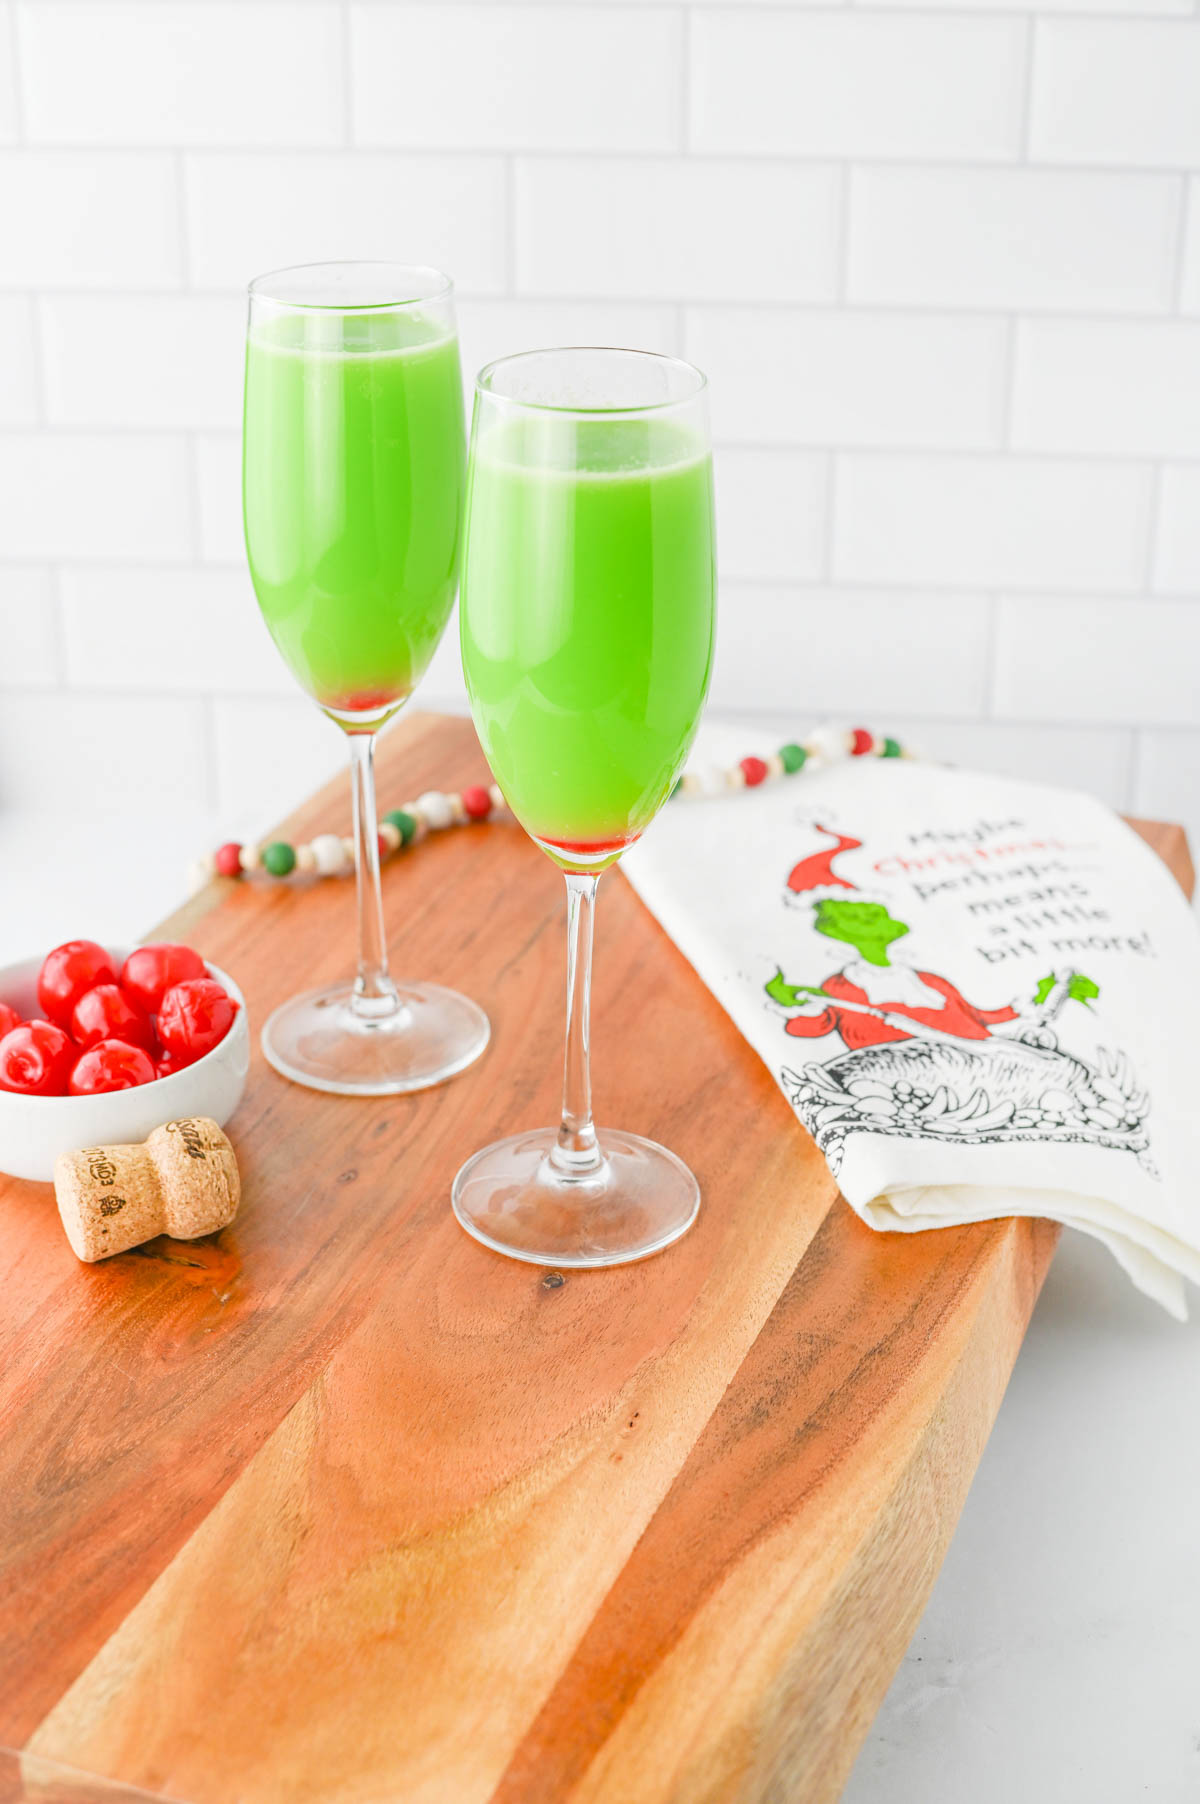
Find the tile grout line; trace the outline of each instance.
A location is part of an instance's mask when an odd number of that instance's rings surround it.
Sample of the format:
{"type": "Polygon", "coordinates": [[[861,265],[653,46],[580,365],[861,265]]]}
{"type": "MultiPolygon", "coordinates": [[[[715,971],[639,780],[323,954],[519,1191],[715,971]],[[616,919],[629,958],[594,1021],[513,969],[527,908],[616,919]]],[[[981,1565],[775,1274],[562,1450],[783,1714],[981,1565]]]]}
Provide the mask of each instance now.
{"type": "Polygon", "coordinates": [[[24,61],[21,50],[21,38],[16,5],[12,4],[7,8],[8,16],[7,34],[9,42],[13,79],[12,85],[14,104],[14,143],[16,147],[24,147],[28,144],[26,110],[24,86],[24,61]]]}
{"type": "Polygon", "coordinates": [[[184,151],[176,150],[172,154],[176,198],[177,220],[177,247],[179,262],[180,292],[187,297],[191,295],[190,223],[185,158],[184,151]]]}
{"type": "Polygon", "coordinates": [[[1145,765],[1146,737],[1146,728],[1139,724],[1130,728],[1130,743],[1126,757],[1126,807],[1129,812],[1136,813],[1145,765]]]}
{"type": "Polygon", "coordinates": [[[1000,598],[993,592],[985,596],[984,673],[984,686],[980,719],[989,723],[997,721],[1001,718],[998,702],[999,661],[998,657],[1000,598]]]}
{"type": "MultiPolygon", "coordinates": [[[[783,456],[801,454],[817,457],[830,454],[871,463],[883,461],[912,465],[992,463],[999,471],[1030,471],[1040,466],[1063,467],[1078,473],[1107,469],[1130,474],[1157,467],[1194,471],[1200,468],[1200,453],[1189,455],[1158,454],[1142,450],[1099,451],[1092,449],[1057,449],[1027,446],[1007,450],[991,442],[950,442],[915,444],[909,441],[877,442],[829,439],[818,440],[742,438],[718,434],[714,438],[715,451],[748,452],[783,456]]],[[[0,425],[0,446],[29,438],[57,442],[81,438],[120,440],[185,439],[192,433],[234,440],[241,433],[239,420],[224,426],[193,420],[186,423],[164,421],[146,425],[85,424],[58,426],[47,422],[33,425],[0,425]]],[[[678,309],[669,310],[672,329],[678,322],[678,309]]],[[[19,557],[7,560],[0,550],[0,561],[24,561],[19,557]]]]}
{"type": "Polygon", "coordinates": [[[822,581],[826,586],[835,587],[835,556],[839,467],[837,451],[831,449],[825,453],[824,481],[823,534],[821,557],[822,581]]]}
{"type": "Polygon", "coordinates": [[[50,567],[51,601],[50,617],[54,660],[57,674],[58,689],[65,692],[73,688],[69,675],[69,652],[63,579],[64,573],[60,565],[53,563],[50,567]]]}
{"type": "Polygon", "coordinates": [[[1001,417],[999,423],[998,453],[1018,459],[1020,454],[1015,452],[1015,415],[1017,384],[1017,364],[1020,316],[1013,312],[1006,321],[1001,402],[1001,417]]]}
{"type": "Polygon", "coordinates": [[[202,695],[202,735],[204,748],[206,805],[213,815],[219,815],[222,807],[218,745],[219,731],[217,712],[218,695],[212,692],[202,695]]]}
{"type": "MultiPolygon", "coordinates": [[[[1200,724],[1171,714],[1150,722],[1117,715],[1091,716],[1034,715],[1009,709],[990,717],[974,713],[940,714],[925,708],[899,708],[898,717],[947,728],[991,728],[1058,733],[1101,732],[1126,734],[1168,732],[1185,735],[1200,743],[1200,724]]],[[[10,684],[0,682],[0,694],[52,702],[65,696],[73,700],[106,698],[113,701],[196,701],[213,710],[223,701],[250,707],[302,701],[299,693],[267,688],[230,691],[184,686],[167,690],[155,682],[138,687],[116,684],[73,684],[67,687],[42,683],[10,684]]],[[[786,714],[787,706],[716,701],[710,704],[713,717],[754,714],[769,718],[786,714]]],[[[860,704],[828,708],[829,714],[849,716],[860,710],[860,704]]],[[[799,705],[812,712],[820,708],[819,702],[799,705]]],[[[465,698],[455,691],[456,698],[465,705],[465,698]]]]}
{"type": "Polygon", "coordinates": [[[516,299],[518,292],[518,213],[519,205],[517,159],[516,154],[507,154],[504,158],[505,244],[505,287],[502,299],[516,299]]]}
{"type": "Polygon", "coordinates": [[[835,296],[830,310],[837,313],[848,309],[850,290],[851,227],[852,206],[853,166],[852,160],[846,160],[839,166],[838,185],[838,215],[835,228],[835,296]]]}
{"type": "Polygon", "coordinates": [[[1188,249],[1191,178],[1181,173],[1175,211],[1175,234],[1172,249],[1172,259],[1168,285],[1168,310],[1173,318],[1186,318],[1182,311],[1183,289],[1188,249]]]}
{"type": "Polygon", "coordinates": [[[353,149],[355,144],[354,111],[353,40],[352,21],[349,0],[341,0],[340,13],[340,43],[342,63],[341,76],[341,91],[343,114],[343,140],[346,148],[353,149]]]}
{"type": "MultiPolygon", "coordinates": [[[[914,17],[939,23],[958,10],[952,5],[915,0],[910,5],[901,0],[795,0],[789,5],[776,0],[694,0],[699,10],[732,12],[773,20],[797,11],[805,18],[811,15],[891,19],[914,17]]],[[[1152,10],[1127,7],[1116,10],[1095,5],[1053,6],[1047,16],[1101,25],[1117,22],[1144,24],[1151,28],[1189,24],[1192,10],[1200,10],[1200,0],[1189,0],[1191,10],[1156,3],[1152,10]]],[[[1011,6],[994,2],[970,7],[967,17],[991,21],[1021,19],[1039,14],[1038,0],[1016,0],[1011,6]]],[[[604,8],[605,13],[643,17],[648,13],[669,13],[675,9],[668,0],[654,0],[654,4],[643,4],[641,0],[615,0],[604,8]]],[[[551,10],[563,7],[566,0],[516,0],[524,8],[551,10]]],[[[365,0],[370,10],[385,11],[390,0],[365,0]]],[[[286,0],[261,0],[264,5],[284,11],[286,0]]],[[[300,0],[301,9],[318,8],[322,0],[300,0]]],[[[578,0],[579,8],[584,9],[596,0],[578,0]]]]}
{"type": "MultiPolygon", "coordinates": [[[[606,149],[538,144],[486,143],[422,146],[404,143],[284,143],[273,145],[242,141],[182,144],[178,140],[81,142],[77,140],[43,139],[0,146],[0,157],[22,150],[31,155],[164,158],[176,153],[203,160],[231,158],[252,162],[280,157],[453,163],[514,156],[551,163],[574,162],[603,166],[621,162],[679,164],[682,155],[678,149],[623,147],[606,149]]],[[[1128,162],[1040,157],[1027,163],[1014,163],[1011,151],[999,147],[993,155],[961,155],[949,150],[940,155],[912,150],[882,152],[841,146],[835,149],[707,149],[692,146],[685,159],[696,166],[725,163],[755,168],[770,164],[800,171],[832,171],[846,162],[866,171],[936,176],[961,173],[1016,176],[1106,177],[1127,182],[1176,180],[1191,173],[1191,166],[1164,162],[1128,162]]],[[[901,8],[895,7],[886,16],[903,16],[901,8]]],[[[265,4],[284,4],[286,0],[261,0],[265,4]]],[[[957,16],[949,6],[941,16],[957,16]]]]}
{"type": "Polygon", "coordinates": [[[1024,16],[1025,34],[1022,86],[1020,99],[1018,147],[1018,166],[1029,168],[1032,163],[1033,108],[1035,69],[1035,51],[1038,37],[1039,17],[1036,13],[1024,16]]]}
{"type": "Polygon", "coordinates": [[[730,587],[795,595],[814,595],[829,592],[847,598],[914,601],[986,601],[989,595],[1055,605],[1115,606],[1133,610],[1142,607],[1183,607],[1200,615],[1200,599],[1193,590],[1147,593],[1141,586],[1115,590],[1098,590],[1095,584],[1068,589],[1051,583],[1009,581],[997,588],[992,578],[982,577],[955,582],[942,580],[836,578],[805,580],[788,576],[770,577],[738,574],[726,569],[721,578],[730,587]]]}
{"type": "Polygon", "coordinates": [[[52,433],[54,429],[50,416],[49,387],[49,370],[47,362],[42,298],[35,291],[28,295],[31,349],[31,369],[33,380],[36,420],[35,429],[40,436],[52,433]]]}
{"type": "Polygon", "coordinates": [[[203,514],[200,471],[199,432],[194,430],[187,433],[185,450],[187,471],[188,505],[192,551],[188,565],[189,569],[199,570],[206,567],[203,548],[203,514]]]}
{"type": "Polygon", "coordinates": [[[679,48],[680,60],[677,89],[679,154],[684,157],[689,156],[693,127],[691,100],[692,11],[689,4],[684,4],[680,10],[679,48]]]}
{"type": "Polygon", "coordinates": [[[1157,598],[1155,592],[1155,574],[1158,558],[1158,541],[1161,517],[1162,477],[1162,462],[1155,462],[1150,470],[1145,507],[1145,545],[1143,567],[1144,600],[1151,601],[1157,598]]]}
{"type": "MultiPolygon", "coordinates": [[[[682,305],[712,313],[747,313],[822,319],[847,317],[884,324],[900,320],[915,324],[1002,323],[1015,314],[1035,325],[1085,325],[1120,328],[1182,325],[1200,328],[1200,313],[1186,313],[1174,318],[1166,304],[1149,311],[1139,307],[1103,310],[1023,304],[1015,308],[1005,301],[967,302],[952,299],[927,302],[847,299],[843,302],[801,295],[763,300],[738,295],[710,296],[686,295],[677,290],[656,294],[630,289],[611,293],[523,291],[520,300],[541,305],[669,308],[682,305]]],[[[168,306],[182,299],[213,301],[245,298],[242,282],[233,282],[172,288],[39,285],[37,292],[45,300],[137,301],[168,306]]],[[[506,289],[470,289],[460,286],[455,290],[460,303],[475,306],[497,305],[514,298],[506,289]]],[[[21,291],[0,284],[0,296],[21,291]]],[[[285,0],[261,0],[281,4],[285,0]]]]}
{"type": "MultiPolygon", "coordinates": [[[[819,577],[808,579],[785,573],[774,576],[747,574],[728,568],[721,570],[721,580],[728,588],[803,597],[833,594],[842,598],[917,603],[921,601],[985,602],[990,595],[1054,605],[1114,606],[1127,609],[1182,608],[1200,612],[1200,598],[1193,589],[1159,590],[1147,594],[1142,587],[1098,591],[1094,584],[1065,588],[1052,583],[1010,581],[998,592],[988,577],[950,581],[939,578],[934,580],[819,577]]],[[[245,572],[244,560],[222,558],[200,561],[193,556],[140,558],[138,553],[86,555],[64,558],[46,550],[0,559],[0,568],[25,568],[54,563],[62,575],[74,572],[158,574],[164,582],[181,575],[217,575],[245,572]]],[[[823,521],[830,506],[827,489],[821,512],[823,521]]]]}

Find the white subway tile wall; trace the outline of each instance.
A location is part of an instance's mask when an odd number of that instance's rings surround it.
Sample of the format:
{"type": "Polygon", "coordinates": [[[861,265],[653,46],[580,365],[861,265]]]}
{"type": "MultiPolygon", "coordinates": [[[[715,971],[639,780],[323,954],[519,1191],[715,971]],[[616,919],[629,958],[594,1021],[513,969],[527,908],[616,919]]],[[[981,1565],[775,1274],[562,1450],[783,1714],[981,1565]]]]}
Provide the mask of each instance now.
{"type": "Polygon", "coordinates": [[[61,579],[67,681],[73,686],[119,690],[135,687],[153,693],[295,693],[294,684],[259,615],[248,573],[241,568],[110,566],[64,568],[61,579]]]}
{"type": "Polygon", "coordinates": [[[108,693],[68,691],[55,695],[51,712],[44,694],[26,690],[5,694],[0,713],[0,808],[27,809],[34,797],[42,808],[61,812],[64,818],[87,811],[93,793],[104,801],[123,791],[127,808],[141,813],[147,838],[153,840],[155,811],[205,804],[212,778],[206,704],[200,699],[129,692],[115,700],[108,693]]]}
{"type": "MultiPolygon", "coordinates": [[[[849,583],[897,583],[915,588],[969,585],[996,588],[1126,591],[1136,589],[1143,573],[1151,494],[1150,470],[1138,463],[1075,461],[959,454],[931,456],[847,453],[835,460],[831,572],[849,583]]],[[[1084,659],[1094,654],[1091,646],[1080,646],[1084,659]]]]}
{"type": "Polygon", "coordinates": [[[1054,20],[1039,21],[1031,100],[1031,150],[1035,156],[1075,163],[1155,167],[1195,167],[1200,161],[1200,37],[1191,21],[1054,20]]]}
{"type": "Polygon", "coordinates": [[[183,278],[182,197],[177,158],[166,152],[19,150],[0,151],[0,288],[31,292],[60,290],[136,292],[180,288],[183,278]]]}
{"type": "MultiPolygon", "coordinates": [[[[455,274],[467,372],[503,352],[553,342],[630,343],[690,356],[711,375],[723,605],[713,708],[801,729],[825,710],[898,731],[935,756],[1083,785],[1118,805],[1200,822],[1200,184],[1200,7],[1191,0],[767,0],[764,4],[508,0],[18,0],[0,6],[0,807],[119,811],[161,803],[238,828],[276,813],[342,756],[336,733],[295,693],[258,620],[243,560],[238,441],[245,281],[285,262],[366,256],[433,262],[455,274]]],[[[463,706],[453,628],[423,687],[433,703],[463,706]]]]}
{"type": "Polygon", "coordinates": [[[575,296],[727,301],[832,301],[838,284],[840,185],[837,169],[769,159],[524,157],[516,159],[515,282],[528,292],[575,296]]]}
{"type": "MultiPolygon", "coordinates": [[[[190,286],[239,294],[253,275],[297,263],[353,258],[427,262],[451,272],[464,294],[506,293],[510,258],[509,173],[503,157],[359,152],[347,148],[336,152],[192,153],[183,156],[178,202],[184,220],[190,286]]],[[[311,0],[269,0],[285,30],[286,8],[306,9],[311,0]]]]}
{"type": "Polygon", "coordinates": [[[1200,458],[1200,409],[1192,404],[1200,389],[1200,323],[1087,322],[1039,320],[1022,322],[1018,329],[1013,401],[1013,438],[1018,448],[1088,454],[1099,452],[1118,456],[1200,458]]]}
{"type": "Polygon", "coordinates": [[[987,317],[892,314],[863,310],[692,308],[685,319],[685,351],[710,377],[713,429],[724,443],[782,445],[989,448],[1002,444],[1007,387],[1008,327],[1004,321],[987,317]]]}
{"type": "Polygon", "coordinates": [[[53,574],[48,567],[5,565],[0,592],[0,685],[6,688],[54,689],[60,681],[59,625],[55,603],[53,574]]]}
{"type": "Polygon", "coordinates": [[[99,7],[86,0],[38,0],[14,6],[26,141],[33,145],[322,146],[341,144],[345,131],[341,14],[336,4],[304,4],[282,15],[276,5],[255,0],[114,0],[99,7]]]}
{"type": "Polygon", "coordinates": [[[848,200],[848,300],[853,304],[1053,312],[1084,316],[1094,313],[1162,314],[1168,311],[1176,261],[1180,179],[1169,175],[1128,174],[1027,166],[1003,168],[862,166],[851,169],[848,200]]]}
{"type": "Polygon", "coordinates": [[[186,436],[134,432],[116,422],[109,432],[30,430],[0,432],[0,534],[5,558],[54,560],[115,559],[184,562],[194,554],[195,541],[186,436]]]}
{"type": "Polygon", "coordinates": [[[452,0],[430,0],[425,4],[350,6],[351,74],[355,141],[411,149],[672,152],[678,148],[680,128],[682,13],[678,7],[636,6],[455,4],[452,0]]]}
{"type": "Polygon", "coordinates": [[[811,721],[825,709],[839,714],[890,719],[903,695],[905,711],[931,717],[972,715],[985,709],[991,602],[978,594],[898,595],[892,593],[764,587],[750,589],[738,581],[725,589],[727,631],[719,637],[712,689],[712,706],[740,716],[754,712],[768,688],[774,710],[788,697],[799,718],[811,721]]]}
{"type": "Polygon", "coordinates": [[[1200,593],[1200,465],[1175,464],[1162,470],[1156,539],[1155,588],[1165,592],[1200,593]]]}
{"type": "Polygon", "coordinates": [[[11,6],[0,4],[0,143],[10,143],[17,137],[17,88],[13,38],[14,26],[11,6]]]}
{"type": "Polygon", "coordinates": [[[1027,23],[1021,19],[867,13],[858,10],[760,13],[751,8],[698,9],[691,30],[691,149],[701,152],[861,158],[967,158],[1003,160],[1019,152],[1023,126],[1027,23]]]}

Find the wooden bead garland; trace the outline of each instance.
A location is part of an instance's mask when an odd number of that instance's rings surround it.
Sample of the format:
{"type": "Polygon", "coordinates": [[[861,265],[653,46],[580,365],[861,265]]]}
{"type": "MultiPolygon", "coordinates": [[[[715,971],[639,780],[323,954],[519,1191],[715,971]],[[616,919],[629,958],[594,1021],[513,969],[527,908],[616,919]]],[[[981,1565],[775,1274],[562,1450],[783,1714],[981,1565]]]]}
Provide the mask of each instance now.
{"type": "MultiPolygon", "coordinates": [[[[670,798],[714,796],[800,773],[810,761],[824,765],[849,757],[907,758],[912,755],[893,737],[874,734],[863,727],[847,729],[826,725],[815,728],[803,741],[788,742],[768,757],[746,756],[727,769],[712,765],[685,772],[676,783],[670,798]]],[[[194,893],[215,874],[237,878],[260,870],[275,878],[299,875],[342,876],[354,873],[356,859],[354,841],[327,832],[296,848],[280,840],[259,847],[230,842],[189,866],[189,883],[194,893]]],[[[437,830],[482,822],[506,808],[502,792],[494,782],[488,786],[472,785],[459,792],[427,791],[416,800],[386,814],[377,826],[381,862],[437,830]]]]}

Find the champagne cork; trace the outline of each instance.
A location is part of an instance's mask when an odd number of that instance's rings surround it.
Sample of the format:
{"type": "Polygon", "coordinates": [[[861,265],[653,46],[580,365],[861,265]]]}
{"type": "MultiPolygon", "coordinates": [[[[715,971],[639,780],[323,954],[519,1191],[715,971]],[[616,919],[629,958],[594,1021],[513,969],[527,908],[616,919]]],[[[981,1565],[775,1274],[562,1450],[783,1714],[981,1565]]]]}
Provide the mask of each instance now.
{"type": "Polygon", "coordinates": [[[234,1219],[240,1198],[240,1179],[232,1145],[213,1119],[198,1117],[170,1121],[152,1132],[144,1144],[100,1146],[60,1155],[55,1164],[54,1184],[60,1215],[71,1247],[82,1262],[94,1262],[163,1234],[189,1240],[222,1229],[234,1219]]]}

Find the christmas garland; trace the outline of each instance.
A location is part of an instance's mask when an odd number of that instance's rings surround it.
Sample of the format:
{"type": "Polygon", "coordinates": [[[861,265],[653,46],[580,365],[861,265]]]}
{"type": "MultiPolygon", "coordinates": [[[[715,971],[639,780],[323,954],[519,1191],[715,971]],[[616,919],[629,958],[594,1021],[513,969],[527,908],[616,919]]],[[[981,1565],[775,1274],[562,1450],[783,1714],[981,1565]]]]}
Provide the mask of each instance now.
{"type": "MultiPolygon", "coordinates": [[[[786,743],[768,757],[746,756],[730,767],[709,766],[683,773],[668,798],[713,796],[799,774],[810,761],[823,765],[848,757],[902,758],[911,756],[894,737],[877,735],[864,728],[844,729],[823,725],[802,740],[786,743]]],[[[280,880],[294,875],[347,876],[355,869],[355,842],[328,832],[296,847],[281,839],[261,846],[228,841],[214,852],[194,861],[188,873],[193,893],[216,875],[234,878],[261,873],[280,880]]],[[[433,831],[485,821],[506,809],[500,786],[471,785],[458,792],[429,791],[384,815],[377,826],[380,861],[419,842],[433,831]]]]}

